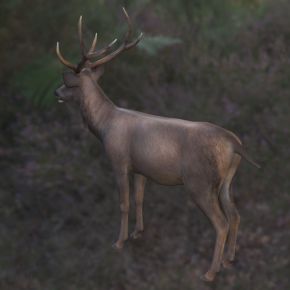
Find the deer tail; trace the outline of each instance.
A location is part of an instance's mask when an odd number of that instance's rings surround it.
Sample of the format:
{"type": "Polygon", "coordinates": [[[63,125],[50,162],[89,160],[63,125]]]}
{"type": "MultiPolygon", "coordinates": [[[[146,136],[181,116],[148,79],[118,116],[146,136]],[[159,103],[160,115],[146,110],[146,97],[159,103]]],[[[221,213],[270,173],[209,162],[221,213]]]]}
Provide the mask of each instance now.
{"type": "Polygon", "coordinates": [[[237,144],[236,145],[234,149],[235,153],[236,153],[242,157],[247,161],[254,166],[258,168],[261,168],[261,166],[254,161],[253,160],[245,150],[242,146],[243,145],[237,144]]]}

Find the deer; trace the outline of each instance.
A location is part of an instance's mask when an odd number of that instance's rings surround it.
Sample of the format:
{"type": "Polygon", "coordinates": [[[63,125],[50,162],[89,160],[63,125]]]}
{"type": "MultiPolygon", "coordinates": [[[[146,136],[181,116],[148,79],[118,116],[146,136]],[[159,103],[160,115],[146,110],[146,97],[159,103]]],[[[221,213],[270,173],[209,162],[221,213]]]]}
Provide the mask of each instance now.
{"type": "Polygon", "coordinates": [[[79,105],[82,118],[88,128],[100,141],[111,164],[119,194],[121,219],[119,238],[113,245],[116,250],[121,250],[128,239],[129,181],[132,177],[136,209],[136,226],[130,237],[134,239],[139,238],[144,230],[143,219],[143,204],[145,184],[148,179],[162,185],[183,185],[199,209],[207,216],[215,231],[216,237],[212,260],[209,269],[201,278],[206,281],[213,281],[220,270],[222,265],[226,268],[231,266],[234,259],[240,216],[234,202],[231,190],[231,183],[242,158],[256,167],[261,168],[249,155],[244,148],[241,141],[234,133],[216,125],[206,122],[194,122],[180,119],[157,116],[116,106],[105,94],[99,84],[99,80],[104,72],[104,65],[116,58],[125,51],[137,46],[142,37],[142,33],[132,40],[132,22],[124,7],[123,12],[127,23],[128,29],[122,42],[119,47],[112,51],[113,47],[117,41],[116,39],[104,48],[96,50],[97,38],[97,32],[90,47],[86,52],[83,38],[82,15],[78,23],[78,35],[80,44],[81,58],[78,64],[74,64],[65,59],[60,50],[59,41],[56,45],[56,53],[60,62],[70,70],[63,73],[63,84],[55,90],[55,94],[59,102],[66,102],[74,99],[79,105]],[[225,243],[228,249],[225,253],[225,243]]]}

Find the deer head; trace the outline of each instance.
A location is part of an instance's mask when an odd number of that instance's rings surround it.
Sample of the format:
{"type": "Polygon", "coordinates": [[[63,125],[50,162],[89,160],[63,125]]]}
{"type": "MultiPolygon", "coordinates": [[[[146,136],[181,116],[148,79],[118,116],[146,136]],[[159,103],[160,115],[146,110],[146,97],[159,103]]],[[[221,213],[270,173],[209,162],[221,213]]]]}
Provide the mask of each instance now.
{"type": "Polygon", "coordinates": [[[90,77],[96,83],[105,70],[103,68],[104,64],[108,63],[124,51],[136,46],[141,39],[143,34],[141,33],[135,40],[131,41],[130,40],[132,33],[132,26],[130,18],[124,7],[123,10],[128,26],[128,30],[122,43],[115,51],[108,53],[117,41],[116,39],[102,49],[96,50],[97,38],[97,33],[96,33],[90,48],[86,53],[83,37],[82,22],[82,16],[80,16],[78,24],[78,34],[80,43],[81,59],[77,65],[73,64],[64,58],[60,51],[59,42],[56,45],[56,53],[60,62],[71,70],[63,73],[63,85],[56,89],[55,94],[60,102],[66,101],[70,99],[77,98],[81,95],[80,82],[80,76],[84,74],[90,77]]]}

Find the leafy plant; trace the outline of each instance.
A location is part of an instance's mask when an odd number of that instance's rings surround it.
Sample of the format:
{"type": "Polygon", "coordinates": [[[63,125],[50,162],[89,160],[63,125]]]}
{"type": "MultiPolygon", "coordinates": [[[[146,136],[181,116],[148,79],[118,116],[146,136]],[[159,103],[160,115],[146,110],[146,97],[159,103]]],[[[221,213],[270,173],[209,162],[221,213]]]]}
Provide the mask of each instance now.
{"type": "Polygon", "coordinates": [[[147,54],[152,56],[157,54],[160,50],[164,48],[172,45],[181,43],[181,39],[165,36],[159,35],[161,36],[147,36],[142,40],[138,46],[140,49],[144,50],[147,54]]]}
{"type": "Polygon", "coordinates": [[[51,105],[55,100],[54,96],[53,91],[57,86],[59,82],[60,77],[59,76],[60,67],[57,61],[51,56],[47,56],[43,57],[39,57],[35,61],[18,72],[13,80],[14,87],[19,90],[21,90],[23,94],[32,100],[35,105],[39,106],[44,106],[51,105]]]}

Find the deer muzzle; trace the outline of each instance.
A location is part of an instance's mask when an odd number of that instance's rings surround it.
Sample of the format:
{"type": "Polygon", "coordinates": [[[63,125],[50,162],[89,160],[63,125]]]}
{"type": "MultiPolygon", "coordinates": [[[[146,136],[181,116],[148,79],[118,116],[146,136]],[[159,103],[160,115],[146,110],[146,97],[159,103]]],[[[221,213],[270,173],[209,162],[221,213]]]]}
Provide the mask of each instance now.
{"type": "Polygon", "coordinates": [[[54,93],[54,94],[57,98],[59,103],[60,103],[64,102],[66,95],[65,97],[65,93],[62,86],[58,88],[57,88],[54,93]]]}

